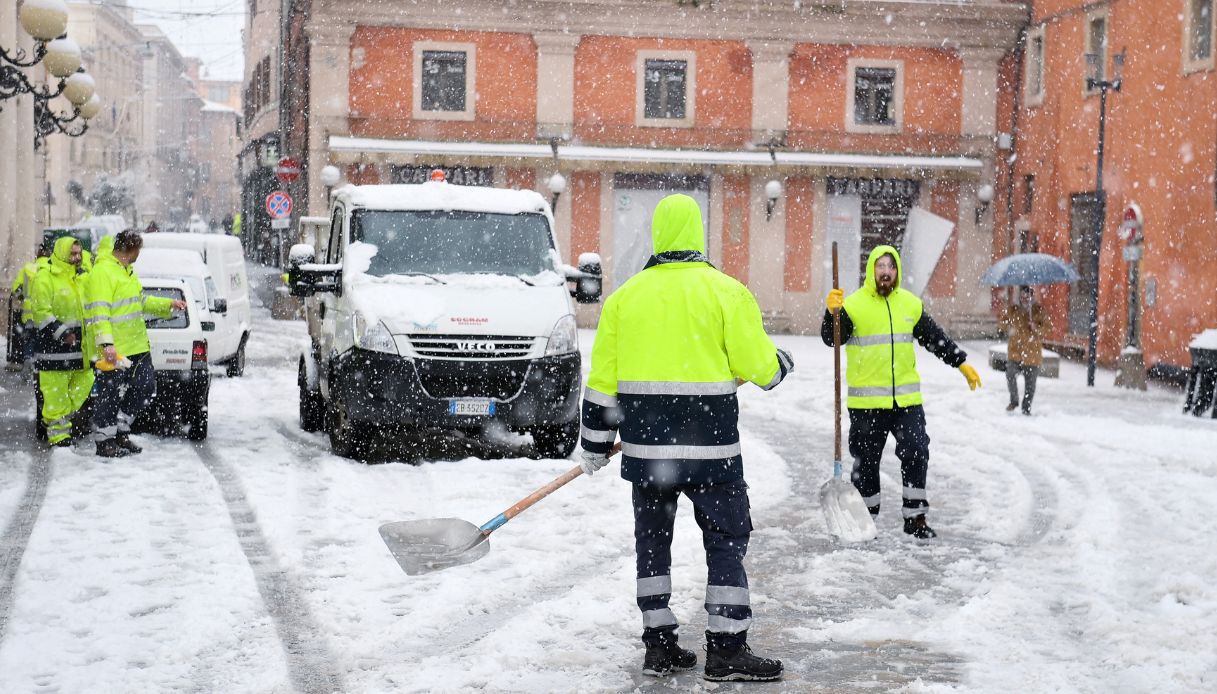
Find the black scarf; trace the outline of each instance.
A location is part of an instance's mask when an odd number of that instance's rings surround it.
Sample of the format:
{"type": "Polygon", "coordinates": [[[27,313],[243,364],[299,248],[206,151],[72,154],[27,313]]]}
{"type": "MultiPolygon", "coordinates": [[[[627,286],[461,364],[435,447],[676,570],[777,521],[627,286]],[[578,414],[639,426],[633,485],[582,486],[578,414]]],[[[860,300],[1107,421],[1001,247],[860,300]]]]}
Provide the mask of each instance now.
{"type": "Polygon", "coordinates": [[[713,267],[708,258],[704,253],[693,250],[685,250],[681,251],[669,251],[650,256],[643,269],[646,269],[661,264],[685,262],[702,262],[713,267]]]}

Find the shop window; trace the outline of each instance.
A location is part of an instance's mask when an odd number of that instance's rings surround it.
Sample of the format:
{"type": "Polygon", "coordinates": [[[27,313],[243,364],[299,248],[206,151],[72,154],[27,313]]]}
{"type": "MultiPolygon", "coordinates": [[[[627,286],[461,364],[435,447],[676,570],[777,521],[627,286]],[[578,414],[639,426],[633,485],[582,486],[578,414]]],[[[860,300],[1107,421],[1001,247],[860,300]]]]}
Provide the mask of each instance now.
{"type": "Polygon", "coordinates": [[[414,47],[413,115],[417,119],[473,120],[474,116],[476,61],[476,52],[473,44],[464,44],[429,42],[415,42],[414,47]]]}

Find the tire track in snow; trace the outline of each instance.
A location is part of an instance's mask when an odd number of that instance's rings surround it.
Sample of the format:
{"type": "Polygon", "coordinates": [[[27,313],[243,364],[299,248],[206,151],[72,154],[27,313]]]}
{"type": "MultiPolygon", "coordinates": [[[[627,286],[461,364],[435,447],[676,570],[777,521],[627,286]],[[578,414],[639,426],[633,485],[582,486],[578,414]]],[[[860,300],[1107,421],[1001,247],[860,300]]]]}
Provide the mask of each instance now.
{"type": "Polygon", "coordinates": [[[13,594],[15,578],[43,503],[51,475],[50,450],[40,450],[35,452],[27,474],[27,487],[15,511],[11,521],[0,538],[0,641],[5,635],[13,602],[13,594]]]}
{"type": "Polygon", "coordinates": [[[253,572],[258,590],[273,621],[286,655],[290,681],[295,689],[306,694],[328,694],[344,690],[342,677],[333,667],[335,659],[299,588],[290,573],[278,566],[237,476],[234,470],[208,446],[204,445],[195,449],[201,460],[217,481],[226,504],[242,549],[253,572]]]}

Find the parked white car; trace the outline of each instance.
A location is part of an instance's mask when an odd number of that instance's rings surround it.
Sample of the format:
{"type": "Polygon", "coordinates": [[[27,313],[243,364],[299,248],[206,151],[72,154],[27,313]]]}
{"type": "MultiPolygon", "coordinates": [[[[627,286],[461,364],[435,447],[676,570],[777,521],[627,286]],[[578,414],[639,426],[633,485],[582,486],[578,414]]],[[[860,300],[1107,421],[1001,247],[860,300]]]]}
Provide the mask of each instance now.
{"type": "Polygon", "coordinates": [[[217,294],[211,298],[213,308],[215,299],[223,299],[225,308],[224,312],[213,312],[216,324],[215,335],[209,347],[216,353],[212,363],[227,365],[227,376],[234,377],[243,375],[246,361],[245,352],[251,329],[251,308],[243,250],[238,238],[228,235],[161,232],[143,235],[145,250],[166,249],[189,250],[198,253],[214,281],[217,294]]]}
{"type": "Polygon", "coordinates": [[[208,402],[210,383],[208,360],[209,331],[205,330],[205,315],[188,282],[184,279],[164,278],[142,278],[145,296],[156,296],[186,301],[187,309],[183,312],[176,312],[168,319],[146,318],[152,362],[156,373],[156,392],[152,402],[139,416],[133,426],[135,430],[174,435],[185,435],[188,439],[198,441],[206,438],[208,427],[208,402]]]}

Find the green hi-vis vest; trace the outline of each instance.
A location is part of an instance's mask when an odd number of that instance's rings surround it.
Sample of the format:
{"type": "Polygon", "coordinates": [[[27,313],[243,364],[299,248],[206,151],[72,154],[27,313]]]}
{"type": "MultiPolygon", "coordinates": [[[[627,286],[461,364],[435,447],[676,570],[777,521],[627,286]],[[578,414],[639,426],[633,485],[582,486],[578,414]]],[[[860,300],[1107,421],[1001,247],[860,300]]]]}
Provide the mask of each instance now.
{"type": "Polygon", "coordinates": [[[914,329],[923,313],[922,301],[914,294],[899,287],[903,272],[898,252],[891,246],[878,246],[869,255],[864,285],[845,299],[844,307],[853,325],[852,335],[845,346],[847,358],[847,407],[851,409],[890,409],[895,406],[906,407],[922,404],[920,380],[916,367],[914,329]],[[874,267],[878,257],[888,253],[895,258],[898,273],[896,289],[886,298],[879,295],[874,278],[874,267]]]}

